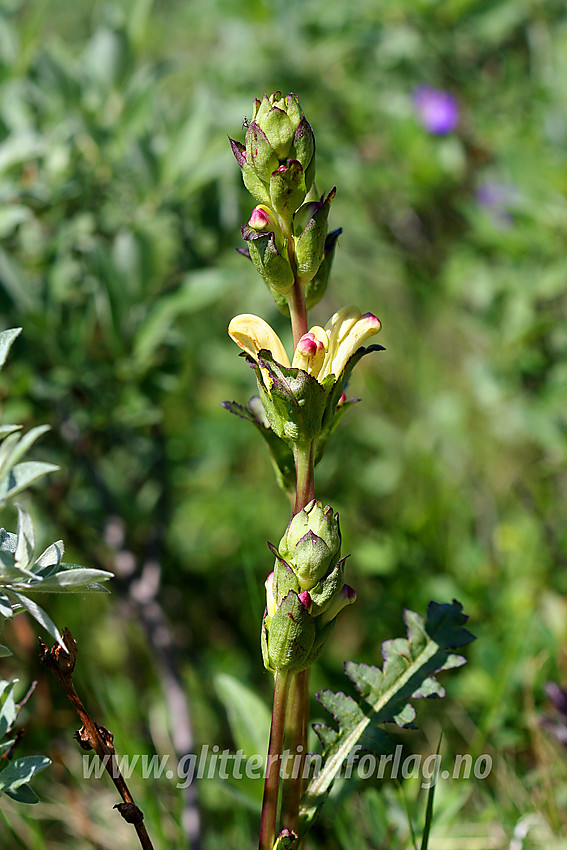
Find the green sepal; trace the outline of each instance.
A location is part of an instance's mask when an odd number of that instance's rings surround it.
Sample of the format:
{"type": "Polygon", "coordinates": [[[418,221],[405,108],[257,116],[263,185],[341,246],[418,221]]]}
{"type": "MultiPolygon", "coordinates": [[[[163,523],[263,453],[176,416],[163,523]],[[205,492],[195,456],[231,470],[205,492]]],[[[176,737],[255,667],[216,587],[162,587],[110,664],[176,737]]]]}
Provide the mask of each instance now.
{"type": "Polygon", "coordinates": [[[278,155],[271,144],[266,134],[256,121],[252,121],[247,129],[246,136],[246,160],[249,165],[253,167],[258,177],[265,183],[269,182],[271,174],[279,165],[278,155]]]}
{"type": "Polygon", "coordinates": [[[241,226],[242,237],[248,242],[250,257],[256,269],[264,279],[271,291],[284,295],[291,290],[295,281],[294,274],[287,256],[279,252],[273,232],[261,233],[247,226],[241,226]]]}
{"type": "MultiPolygon", "coordinates": [[[[262,127],[263,134],[273,150],[279,159],[285,159],[289,152],[294,136],[296,128],[286,113],[281,109],[276,106],[272,106],[268,113],[261,117],[262,127]]],[[[273,169],[277,167],[277,162],[273,169]]]]}
{"type": "Polygon", "coordinates": [[[255,410],[256,406],[261,407],[263,413],[263,406],[258,396],[254,396],[249,403],[249,407],[241,405],[236,402],[225,401],[221,403],[222,407],[231,413],[251,423],[258,431],[266,443],[278,485],[286,492],[291,494],[295,492],[296,482],[296,474],[293,454],[288,444],[275,434],[268,421],[264,421],[264,417],[260,417],[255,410]]]}
{"type": "Polygon", "coordinates": [[[268,656],[270,662],[276,669],[289,672],[299,672],[309,666],[308,660],[314,644],[316,632],[314,621],[307,609],[302,603],[297,593],[290,591],[281,602],[271,620],[268,630],[268,656]]]}
{"type": "Polygon", "coordinates": [[[273,172],[270,179],[270,190],[271,206],[289,226],[293,215],[303,202],[306,194],[306,189],[304,172],[300,162],[294,159],[288,159],[286,164],[273,172]]]}
{"type": "Polygon", "coordinates": [[[297,578],[292,568],[279,554],[275,546],[269,543],[268,545],[275,557],[273,590],[276,603],[278,606],[291,590],[298,594],[301,589],[297,578]]]}
{"type": "Polygon", "coordinates": [[[336,618],[321,626],[319,626],[319,621],[316,619],[314,620],[316,629],[316,633],[312,648],[306,660],[306,665],[310,666],[317,661],[324,647],[334,631],[336,623],[336,618]]]}
{"type": "MultiPolygon", "coordinates": [[[[315,149],[315,140],[313,131],[311,126],[304,116],[303,116],[296,130],[294,137],[292,151],[292,156],[301,163],[304,170],[306,170],[314,159],[315,149]]],[[[311,180],[311,184],[308,184],[306,179],[306,187],[308,191],[311,187],[313,180],[311,180]]]]}
{"type": "Polygon", "coordinates": [[[260,178],[252,166],[246,164],[241,167],[244,185],[253,197],[261,204],[270,205],[270,197],[268,187],[260,178]]]}
{"type": "Polygon", "coordinates": [[[323,257],[322,261],[315,275],[306,285],[305,294],[306,308],[309,312],[322,298],[326,291],[334,256],[334,252],[338,237],[343,232],[341,227],[327,235],[325,239],[323,257]]]}
{"type": "Polygon", "coordinates": [[[316,617],[327,609],[335,596],[339,593],[344,583],[344,564],[348,555],[337,563],[331,572],[314,587],[309,592],[312,602],[311,615],[316,617]]]}
{"type": "Polygon", "coordinates": [[[257,364],[251,357],[246,358],[256,370],[260,397],[269,422],[274,432],[291,446],[310,442],[317,437],[322,429],[322,421],[327,401],[327,391],[317,380],[301,369],[282,366],[275,361],[269,351],[263,349],[259,352],[257,364]],[[269,387],[265,384],[262,368],[268,372],[269,387]]]}
{"type": "MultiPolygon", "coordinates": [[[[325,200],[320,203],[300,235],[295,237],[295,250],[299,280],[306,285],[316,274],[323,260],[327,230],[327,221],[331,204],[336,194],[336,187],[329,194],[325,200]]],[[[301,207],[297,212],[301,215],[301,207]]]]}

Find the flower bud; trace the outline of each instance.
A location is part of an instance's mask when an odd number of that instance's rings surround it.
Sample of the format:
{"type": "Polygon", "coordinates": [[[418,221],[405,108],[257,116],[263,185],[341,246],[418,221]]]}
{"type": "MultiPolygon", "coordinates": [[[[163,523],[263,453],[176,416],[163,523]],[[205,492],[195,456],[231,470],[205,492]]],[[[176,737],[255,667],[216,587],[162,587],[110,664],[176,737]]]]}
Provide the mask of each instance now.
{"type": "Polygon", "coordinates": [[[354,589],[345,583],[338,595],[334,598],[328,608],[323,613],[320,618],[322,625],[328,623],[334,619],[342,609],[356,601],[356,593],[354,589]]]}
{"type": "Polygon", "coordinates": [[[300,338],[295,350],[293,360],[293,366],[302,369],[312,375],[317,376],[324,361],[327,348],[327,336],[323,328],[316,326],[300,338]]]}
{"type": "Polygon", "coordinates": [[[242,236],[249,244],[250,257],[254,265],[272,291],[285,295],[294,285],[295,278],[286,252],[281,250],[276,243],[276,232],[260,233],[250,227],[242,226],[242,236]]]}
{"type": "Polygon", "coordinates": [[[277,91],[269,97],[265,95],[257,109],[253,120],[263,131],[280,160],[286,159],[289,155],[295,135],[303,115],[296,95],[292,93],[283,98],[281,92],[277,91]]]}
{"type": "Polygon", "coordinates": [[[248,225],[253,229],[259,232],[274,232],[278,227],[278,223],[271,209],[265,205],[258,205],[253,210],[248,225]]]}
{"type": "Polygon", "coordinates": [[[265,94],[262,100],[254,99],[252,122],[247,126],[245,145],[230,139],[231,148],[242,171],[244,185],[260,204],[275,203],[270,198],[270,180],[272,173],[288,160],[292,159],[298,162],[302,170],[302,182],[306,185],[300,200],[289,201],[288,207],[296,205],[291,211],[289,218],[302,202],[306,193],[313,185],[315,170],[315,143],[312,128],[304,117],[296,95],[291,93],[285,97],[278,91],[269,96],[265,94]]]}
{"type": "Polygon", "coordinates": [[[327,230],[327,223],[330,206],[336,194],[335,187],[329,194],[325,200],[315,204],[306,204],[297,211],[294,218],[295,249],[298,272],[301,282],[305,285],[315,276],[323,260],[327,230]],[[304,219],[308,220],[304,227],[304,219]]]}
{"type": "Polygon", "coordinates": [[[312,500],[306,507],[292,518],[284,536],[280,542],[279,553],[291,567],[296,575],[302,590],[312,590],[327,573],[340,554],[341,539],[338,514],[334,514],[330,506],[323,508],[321,502],[312,500]]]}

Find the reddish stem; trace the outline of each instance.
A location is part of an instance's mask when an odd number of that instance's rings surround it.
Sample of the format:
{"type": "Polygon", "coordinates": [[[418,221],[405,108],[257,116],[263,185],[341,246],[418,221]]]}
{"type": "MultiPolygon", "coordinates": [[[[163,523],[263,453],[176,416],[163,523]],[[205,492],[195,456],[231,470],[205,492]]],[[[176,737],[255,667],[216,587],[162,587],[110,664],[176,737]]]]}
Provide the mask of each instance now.
{"type": "Polygon", "coordinates": [[[276,671],[274,685],[274,698],[269,747],[268,751],[260,832],[259,850],[272,850],[275,841],[277,810],[282,752],[287,698],[290,680],[287,672],[276,671]]]}

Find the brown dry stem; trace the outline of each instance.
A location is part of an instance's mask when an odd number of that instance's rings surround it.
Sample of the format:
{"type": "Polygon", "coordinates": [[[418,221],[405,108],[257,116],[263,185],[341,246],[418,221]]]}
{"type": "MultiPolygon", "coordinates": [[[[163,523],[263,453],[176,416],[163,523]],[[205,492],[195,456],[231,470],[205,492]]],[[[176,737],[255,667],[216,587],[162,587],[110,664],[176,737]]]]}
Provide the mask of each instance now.
{"type": "Polygon", "coordinates": [[[118,767],[113,741],[112,733],[94,722],[77,693],[72,678],[78,654],[78,645],[70,630],[65,628],[62,635],[67,652],[58,644],[50,648],[40,639],[40,661],[53,674],[77,713],[83,725],[74,735],[83,749],[88,750],[92,749],[102,761],[123,801],[115,806],[125,821],[135,826],[142,850],[155,850],[143,822],[143,813],[135,803],[127,785],[118,767]]]}

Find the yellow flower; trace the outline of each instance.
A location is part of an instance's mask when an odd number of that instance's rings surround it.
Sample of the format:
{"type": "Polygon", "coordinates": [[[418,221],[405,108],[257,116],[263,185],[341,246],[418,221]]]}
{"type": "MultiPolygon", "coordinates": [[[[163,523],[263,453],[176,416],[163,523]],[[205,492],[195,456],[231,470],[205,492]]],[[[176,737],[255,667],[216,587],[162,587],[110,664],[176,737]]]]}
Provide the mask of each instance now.
{"type": "Polygon", "coordinates": [[[298,341],[291,364],[281,340],[269,324],[259,317],[252,314],[241,314],[232,319],[229,326],[228,333],[238,346],[248,353],[257,361],[259,352],[264,349],[269,351],[276,362],[285,367],[299,368],[311,375],[320,383],[329,375],[333,375],[336,381],[341,374],[351,356],[359,349],[363,342],[380,331],[381,325],[379,319],[370,313],[362,314],[355,306],[347,306],[335,313],[324,328],[315,326],[298,341]]]}

